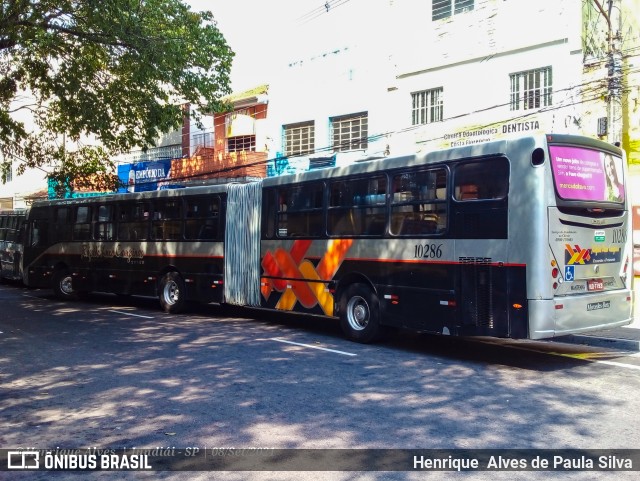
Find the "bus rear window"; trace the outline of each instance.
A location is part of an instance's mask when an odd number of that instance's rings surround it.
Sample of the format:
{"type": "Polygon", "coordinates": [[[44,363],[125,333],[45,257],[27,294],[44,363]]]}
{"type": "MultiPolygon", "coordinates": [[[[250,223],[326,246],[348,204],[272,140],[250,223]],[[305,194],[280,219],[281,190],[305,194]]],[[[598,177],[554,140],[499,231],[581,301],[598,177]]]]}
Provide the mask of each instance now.
{"type": "Polygon", "coordinates": [[[624,202],[624,184],[622,159],[609,153],[582,147],[562,146],[549,146],[554,179],[556,190],[560,198],[567,200],[607,202],[624,202]]]}

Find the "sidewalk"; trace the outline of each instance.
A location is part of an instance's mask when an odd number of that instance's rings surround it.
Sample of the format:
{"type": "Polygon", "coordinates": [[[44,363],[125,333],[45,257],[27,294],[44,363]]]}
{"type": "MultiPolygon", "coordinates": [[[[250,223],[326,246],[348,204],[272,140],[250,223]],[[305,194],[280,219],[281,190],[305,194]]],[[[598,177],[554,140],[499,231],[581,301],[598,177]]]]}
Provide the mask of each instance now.
{"type": "Polygon", "coordinates": [[[603,347],[640,352],[640,277],[636,277],[634,281],[634,320],[632,324],[607,330],[590,332],[585,334],[580,334],[558,337],[553,340],[557,342],[565,342],[575,344],[582,344],[599,347],[603,347]]]}

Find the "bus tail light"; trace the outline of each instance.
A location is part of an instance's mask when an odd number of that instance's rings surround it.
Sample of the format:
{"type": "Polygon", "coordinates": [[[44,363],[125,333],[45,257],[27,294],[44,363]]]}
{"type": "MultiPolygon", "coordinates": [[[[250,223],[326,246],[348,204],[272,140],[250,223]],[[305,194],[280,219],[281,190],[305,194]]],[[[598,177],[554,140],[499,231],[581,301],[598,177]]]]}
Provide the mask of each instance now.
{"type": "Polygon", "coordinates": [[[456,307],[456,305],[457,305],[455,300],[442,300],[440,301],[440,305],[441,305],[449,307],[456,307]]]}
{"type": "Polygon", "coordinates": [[[384,297],[386,300],[390,300],[392,305],[398,305],[399,303],[399,296],[395,295],[384,295],[384,297]]]}
{"type": "Polygon", "coordinates": [[[559,286],[563,281],[563,279],[561,275],[560,274],[560,270],[557,263],[555,259],[550,262],[552,268],[551,271],[551,276],[554,282],[553,282],[552,286],[554,290],[557,290],[559,286]]]}

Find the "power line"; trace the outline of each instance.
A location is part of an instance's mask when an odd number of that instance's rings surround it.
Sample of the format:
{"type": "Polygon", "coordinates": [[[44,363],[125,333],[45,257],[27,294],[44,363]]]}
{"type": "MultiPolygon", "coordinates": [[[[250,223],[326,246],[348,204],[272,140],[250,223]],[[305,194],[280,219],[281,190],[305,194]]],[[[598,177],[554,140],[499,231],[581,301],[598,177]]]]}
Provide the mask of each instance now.
{"type": "Polygon", "coordinates": [[[329,13],[336,8],[345,4],[351,0],[327,0],[324,4],[304,14],[296,19],[297,22],[303,24],[307,23],[328,13],[329,13]]]}

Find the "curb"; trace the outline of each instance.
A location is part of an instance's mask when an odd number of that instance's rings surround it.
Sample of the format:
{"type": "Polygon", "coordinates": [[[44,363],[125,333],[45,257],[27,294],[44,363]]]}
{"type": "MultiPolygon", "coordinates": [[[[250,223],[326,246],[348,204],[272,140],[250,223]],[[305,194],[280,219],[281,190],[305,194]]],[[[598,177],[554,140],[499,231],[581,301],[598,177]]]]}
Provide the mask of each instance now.
{"type": "Polygon", "coordinates": [[[557,342],[573,344],[578,344],[596,347],[601,347],[606,348],[623,350],[635,352],[640,352],[640,341],[638,340],[600,337],[585,335],[567,335],[551,339],[553,342],[557,342]]]}

